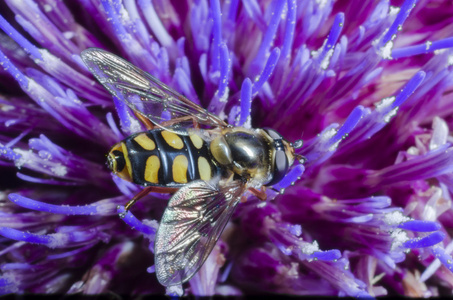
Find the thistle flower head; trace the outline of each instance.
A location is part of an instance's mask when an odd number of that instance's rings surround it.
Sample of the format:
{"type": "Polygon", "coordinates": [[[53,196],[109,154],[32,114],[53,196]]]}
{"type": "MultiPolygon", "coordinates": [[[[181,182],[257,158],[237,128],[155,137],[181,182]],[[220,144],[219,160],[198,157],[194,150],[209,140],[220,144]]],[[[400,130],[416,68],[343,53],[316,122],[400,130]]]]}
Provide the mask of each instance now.
{"type": "Polygon", "coordinates": [[[0,161],[2,172],[0,199],[0,293],[154,293],[207,295],[218,294],[277,293],[366,297],[393,294],[422,297],[445,295],[452,287],[451,196],[453,192],[453,150],[450,129],[453,111],[453,65],[452,7],[442,1],[406,0],[396,5],[387,1],[310,1],[278,0],[184,1],[83,0],[63,2],[43,0],[6,1],[0,5],[0,161]],[[274,128],[289,141],[304,140],[302,147],[296,150],[304,164],[295,164],[282,180],[266,191],[269,202],[262,202],[247,192],[245,203],[240,203],[209,258],[187,285],[164,288],[156,281],[154,262],[154,242],[161,217],[170,195],[151,193],[126,213],[123,206],[143,188],[112,175],[105,165],[105,154],[113,144],[145,128],[126,104],[108,93],[93,77],[79,55],[89,47],[99,47],[119,55],[235,127],[274,128]]]}

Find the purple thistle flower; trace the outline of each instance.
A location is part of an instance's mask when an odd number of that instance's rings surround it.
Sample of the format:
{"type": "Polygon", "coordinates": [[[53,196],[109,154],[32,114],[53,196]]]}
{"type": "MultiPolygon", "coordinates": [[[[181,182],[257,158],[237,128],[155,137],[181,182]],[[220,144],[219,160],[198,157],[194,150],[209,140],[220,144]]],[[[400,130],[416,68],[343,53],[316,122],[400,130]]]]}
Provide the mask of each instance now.
{"type": "Polygon", "coordinates": [[[154,293],[207,295],[220,294],[275,293],[369,297],[397,294],[420,297],[448,295],[453,287],[452,241],[453,141],[449,133],[453,118],[453,35],[453,7],[442,1],[311,1],[278,0],[184,1],[82,0],[65,2],[46,0],[6,1],[0,7],[0,165],[2,169],[0,199],[0,293],[113,293],[136,294],[154,293]],[[262,202],[247,193],[247,202],[240,204],[205,264],[187,284],[166,289],[156,281],[154,262],[154,241],[159,222],[170,195],[153,193],[141,200],[121,219],[125,203],[142,189],[109,173],[104,156],[112,145],[131,134],[145,130],[130,109],[96,82],[79,56],[88,47],[97,47],[116,53],[235,126],[274,128],[290,141],[305,140],[300,152],[307,161],[292,168],[283,180],[266,191],[269,201],[262,202]]]}

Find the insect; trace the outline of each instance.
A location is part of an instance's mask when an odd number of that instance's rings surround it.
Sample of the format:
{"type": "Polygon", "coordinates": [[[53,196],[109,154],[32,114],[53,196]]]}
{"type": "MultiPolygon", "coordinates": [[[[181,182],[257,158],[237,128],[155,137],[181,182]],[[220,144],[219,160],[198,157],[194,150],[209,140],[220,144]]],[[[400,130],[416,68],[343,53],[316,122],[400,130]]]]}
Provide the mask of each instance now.
{"type": "Polygon", "coordinates": [[[217,241],[234,210],[247,190],[261,199],[265,199],[265,187],[274,185],[282,179],[297,158],[302,162],[302,156],[295,153],[295,149],[302,147],[302,141],[298,140],[293,144],[287,141],[278,133],[271,129],[249,129],[231,126],[217,116],[190,101],[146,72],[117,56],[101,49],[89,48],[81,53],[82,60],[100,83],[114,96],[129,106],[148,131],[134,134],[113,146],[107,157],[109,167],[113,173],[128,181],[144,186],[143,190],[131,199],[126,205],[126,211],[139,199],[151,192],[174,193],[165,210],[156,235],[155,246],[155,267],[158,280],[164,286],[178,285],[190,279],[204,263],[217,241]]]}

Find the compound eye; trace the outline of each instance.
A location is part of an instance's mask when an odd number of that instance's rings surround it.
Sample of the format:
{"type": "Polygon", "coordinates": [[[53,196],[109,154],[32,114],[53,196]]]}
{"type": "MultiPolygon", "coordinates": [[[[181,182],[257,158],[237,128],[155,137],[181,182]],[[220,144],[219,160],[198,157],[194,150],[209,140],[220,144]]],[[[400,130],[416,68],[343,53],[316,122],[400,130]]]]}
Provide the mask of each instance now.
{"type": "Polygon", "coordinates": [[[288,167],[288,161],[286,155],[284,151],[277,151],[275,159],[275,164],[276,172],[278,173],[282,173],[280,172],[286,173],[286,171],[288,167]]]}
{"type": "Polygon", "coordinates": [[[267,184],[266,185],[270,186],[275,184],[279,182],[285,175],[286,174],[289,167],[289,165],[287,157],[284,150],[277,150],[275,154],[274,162],[273,177],[271,181],[267,184]]]}
{"type": "Polygon", "coordinates": [[[276,139],[283,139],[283,137],[276,131],[272,129],[268,128],[265,129],[271,138],[275,140],[276,139]]]}

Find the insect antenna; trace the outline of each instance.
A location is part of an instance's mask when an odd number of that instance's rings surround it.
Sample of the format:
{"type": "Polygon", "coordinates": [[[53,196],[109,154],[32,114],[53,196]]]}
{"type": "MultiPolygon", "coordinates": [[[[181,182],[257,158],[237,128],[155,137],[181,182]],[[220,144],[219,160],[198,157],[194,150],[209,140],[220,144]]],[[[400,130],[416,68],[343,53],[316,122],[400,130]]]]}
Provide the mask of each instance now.
{"type": "MultiPolygon", "coordinates": [[[[295,157],[299,162],[299,163],[304,164],[307,162],[307,158],[304,156],[300,154],[295,153],[295,150],[294,153],[293,153],[295,157]]],[[[291,147],[292,146],[294,150],[301,149],[303,145],[303,141],[299,139],[300,140],[297,140],[293,143],[291,143],[291,147]]]]}

